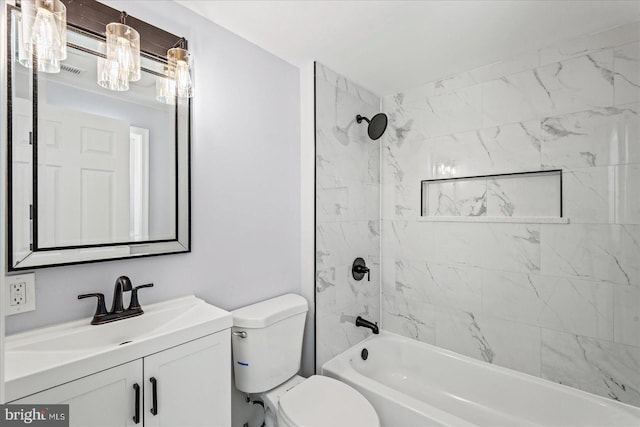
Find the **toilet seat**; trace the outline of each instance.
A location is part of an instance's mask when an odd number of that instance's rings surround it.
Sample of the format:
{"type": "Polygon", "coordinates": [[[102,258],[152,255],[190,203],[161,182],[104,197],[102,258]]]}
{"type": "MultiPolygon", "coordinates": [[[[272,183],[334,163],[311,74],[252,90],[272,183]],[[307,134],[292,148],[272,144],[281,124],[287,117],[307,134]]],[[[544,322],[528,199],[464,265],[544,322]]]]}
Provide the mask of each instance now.
{"type": "Polygon", "coordinates": [[[293,388],[288,392],[281,396],[278,403],[278,422],[282,427],[378,427],[380,423],[374,408],[360,393],[346,384],[334,379],[322,376],[314,375],[293,388]]]}

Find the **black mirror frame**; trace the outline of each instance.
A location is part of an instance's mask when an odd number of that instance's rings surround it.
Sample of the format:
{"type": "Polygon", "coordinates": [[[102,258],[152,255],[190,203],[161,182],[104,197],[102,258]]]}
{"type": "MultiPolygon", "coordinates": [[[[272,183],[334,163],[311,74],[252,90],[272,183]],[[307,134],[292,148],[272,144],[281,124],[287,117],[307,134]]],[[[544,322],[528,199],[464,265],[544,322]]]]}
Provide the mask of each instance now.
{"type": "MultiPolygon", "coordinates": [[[[5,9],[7,41],[5,48],[7,57],[6,83],[7,129],[7,207],[7,268],[9,272],[76,264],[136,258],[191,252],[191,132],[192,106],[191,99],[184,101],[187,107],[185,147],[180,147],[178,121],[179,111],[176,103],[176,124],[175,135],[176,157],[175,163],[176,169],[176,232],[175,239],[112,243],[45,248],[37,248],[37,203],[32,202],[31,223],[31,253],[23,259],[17,260],[14,256],[13,226],[12,147],[12,43],[14,29],[12,25],[12,14],[20,8],[7,4],[5,9]],[[122,255],[124,249],[128,249],[128,255],[122,255]]],[[[78,2],[71,0],[62,0],[67,7],[67,17],[68,25],[72,30],[96,39],[105,40],[104,29],[108,22],[119,20],[121,12],[93,0],[78,2]],[[78,22],[83,22],[87,27],[80,26],[78,22]],[[98,32],[98,28],[102,28],[102,33],[98,32]]],[[[149,59],[166,63],[166,51],[181,41],[186,47],[186,40],[132,17],[127,17],[127,24],[133,26],[141,33],[141,54],[149,59]]],[[[33,126],[33,196],[33,200],[37,200],[37,126],[33,126]]],[[[37,103],[37,69],[33,71],[34,95],[33,103],[37,103]]],[[[34,106],[33,122],[37,124],[37,107],[34,106]]]]}

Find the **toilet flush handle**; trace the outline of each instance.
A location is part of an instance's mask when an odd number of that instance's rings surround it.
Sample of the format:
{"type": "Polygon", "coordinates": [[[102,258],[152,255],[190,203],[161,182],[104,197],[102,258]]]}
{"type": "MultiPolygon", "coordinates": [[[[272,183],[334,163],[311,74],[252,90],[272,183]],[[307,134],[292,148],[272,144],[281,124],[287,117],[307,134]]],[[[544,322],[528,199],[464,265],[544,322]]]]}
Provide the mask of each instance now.
{"type": "Polygon", "coordinates": [[[232,334],[235,336],[237,336],[244,339],[245,338],[247,337],[247,332],[245,331],[234,331],[232,334]]]}

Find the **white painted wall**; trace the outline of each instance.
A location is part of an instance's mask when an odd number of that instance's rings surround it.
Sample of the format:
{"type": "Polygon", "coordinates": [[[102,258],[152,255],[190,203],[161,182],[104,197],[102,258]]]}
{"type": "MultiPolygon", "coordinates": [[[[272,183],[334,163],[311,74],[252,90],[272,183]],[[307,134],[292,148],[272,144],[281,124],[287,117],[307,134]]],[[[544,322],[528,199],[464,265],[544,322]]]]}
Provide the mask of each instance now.
{"type": "Polygon", "coordinates": [[[289,292],[300,292],[301,271],[300,266],[300,90],[298,69],[171,1],[112,1],[107,4],[188,39],[195,58],[196,97],[193,102],[192,177],[192,253],[131,260],[44,269],[36,272],[37,311],[7,318],[7,330],[9,334],[33,328],[90,316],[96,310],[93,303],[75,299],[79,293],[104,292],[110,304],[114,281],[120,275],[128,275],[134,283],[154,282],[155,286],[140,295],[142,305],[193,293],[222,308],[232,309],[289,292]]]}

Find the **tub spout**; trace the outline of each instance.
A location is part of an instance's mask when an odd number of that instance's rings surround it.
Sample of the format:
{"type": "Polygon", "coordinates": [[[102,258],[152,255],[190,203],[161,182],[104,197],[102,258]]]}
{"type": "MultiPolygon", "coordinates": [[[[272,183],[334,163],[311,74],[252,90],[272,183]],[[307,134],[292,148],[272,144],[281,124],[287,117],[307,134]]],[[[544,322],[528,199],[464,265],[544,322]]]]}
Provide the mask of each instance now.
{"type": "Polygon", "coordinates": [[[377,325],[377,323],[373,323],[365,319],[360,316],[359,315],[356,319],[355,324],[358,327],[363,327],[370,328],[374,334],[379,334],[379,329],[377,325]]]}

